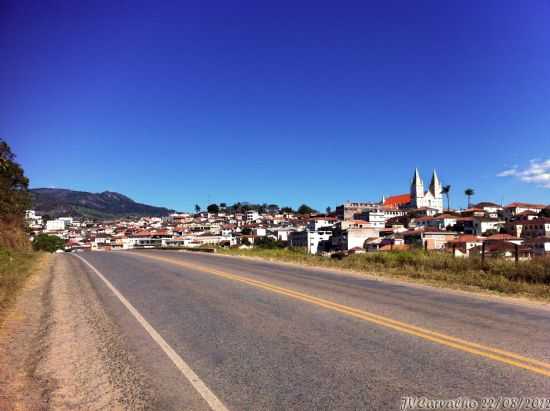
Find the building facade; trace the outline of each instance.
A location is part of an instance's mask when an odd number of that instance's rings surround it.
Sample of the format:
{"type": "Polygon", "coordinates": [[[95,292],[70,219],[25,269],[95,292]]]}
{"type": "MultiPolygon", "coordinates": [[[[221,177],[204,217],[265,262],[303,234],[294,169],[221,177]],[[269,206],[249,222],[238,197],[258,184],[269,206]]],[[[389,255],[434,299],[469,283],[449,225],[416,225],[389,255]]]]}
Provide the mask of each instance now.
{"type": "Polygon", "coordinates": [[[439,213],[443,213],[443,203],[442,186],[435,170],[433,172],[432,177],[428,191],[424,191],[424,184],[420,176],[418,169],[416,169],[411,182],[410,193],[411,199],[410,208],[429,208],[436,209],[439,213]]]}

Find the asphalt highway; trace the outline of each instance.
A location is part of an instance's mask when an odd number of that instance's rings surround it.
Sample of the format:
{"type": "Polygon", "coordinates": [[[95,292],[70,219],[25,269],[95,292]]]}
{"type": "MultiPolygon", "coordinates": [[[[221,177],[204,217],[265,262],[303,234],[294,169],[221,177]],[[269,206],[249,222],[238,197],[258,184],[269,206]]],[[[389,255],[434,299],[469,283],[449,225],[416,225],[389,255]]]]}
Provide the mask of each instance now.
{"type": "Polygon", "coordinates": [[[550,398],[550,309],[389,281],[380,281],[356,275],[238,258],[196,253],[149,250],[144,251],[94,252],[63,256],[74,274],[90,282],[97,298],[124,338],[128,361],[145,376],[154,409],[305,410],[345,410],[350,409],[399,410],[403,397],[425,397],[431,399],[550,398]]]}

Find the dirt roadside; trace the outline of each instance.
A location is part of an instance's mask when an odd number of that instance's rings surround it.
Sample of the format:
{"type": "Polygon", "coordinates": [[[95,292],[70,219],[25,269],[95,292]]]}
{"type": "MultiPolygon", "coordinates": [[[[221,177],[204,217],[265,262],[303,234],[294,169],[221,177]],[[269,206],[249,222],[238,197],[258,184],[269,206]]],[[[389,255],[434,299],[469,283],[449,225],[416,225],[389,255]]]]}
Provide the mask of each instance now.
{"type": "Polygon", "coordinates": [[[68,255],[52,255],[29,280],[6,319],[0,333],[0,410],[100,410],[150,409],[153,399],[144,375],[132,365],[131,355],[124,350],[124,341],[100,303],[91,284],[85,275],[77,274],[75,258],[68,255]]]}

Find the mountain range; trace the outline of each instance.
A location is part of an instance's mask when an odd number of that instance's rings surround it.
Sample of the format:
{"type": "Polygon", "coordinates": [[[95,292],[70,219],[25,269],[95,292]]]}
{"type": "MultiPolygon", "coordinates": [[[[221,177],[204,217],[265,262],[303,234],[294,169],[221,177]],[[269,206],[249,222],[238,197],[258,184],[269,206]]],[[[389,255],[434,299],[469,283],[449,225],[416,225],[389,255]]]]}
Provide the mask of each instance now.
{"type": "Polygon", "coordinates": [[[53,218],[63,216],[80,217],[98,219],[106,219],[141,216],[165,216],[175,211],[166,208],[153,206],[136,202],[124,195],[116,192],[106,191],[99,193],[94,193],[55,188],[36,188],[30,190],[33,208],[40,215],[47,215],[53,218]]]}

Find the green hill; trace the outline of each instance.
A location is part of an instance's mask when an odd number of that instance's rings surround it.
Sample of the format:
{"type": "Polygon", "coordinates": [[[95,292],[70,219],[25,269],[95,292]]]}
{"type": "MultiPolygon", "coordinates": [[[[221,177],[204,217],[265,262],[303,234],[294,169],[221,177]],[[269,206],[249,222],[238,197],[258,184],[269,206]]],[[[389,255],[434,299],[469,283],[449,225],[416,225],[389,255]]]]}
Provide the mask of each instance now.
{"type": "Polygon", "coordinates": [[[129,198],[119,193],[107,191],[99,193],[93,193],[66,189],[48,188],[37,188],[30,190],[32,201],[32,207],[39,214],[44,215],[48,215],[53,218],[62,216],[81,217],[100,219],[118,218],[132,216],[165,216],[174,211],[161,207],[157,207],[136,202],[129,198]]]}

